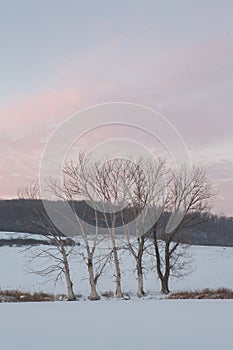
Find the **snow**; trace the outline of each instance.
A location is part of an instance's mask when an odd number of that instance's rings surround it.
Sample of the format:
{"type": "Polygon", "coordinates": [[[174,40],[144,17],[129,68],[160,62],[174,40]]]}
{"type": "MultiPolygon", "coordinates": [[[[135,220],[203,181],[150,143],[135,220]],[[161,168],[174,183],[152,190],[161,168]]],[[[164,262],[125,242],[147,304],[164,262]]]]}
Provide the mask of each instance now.
{"type": "MultiPolygon", "coordinates": [[[[60,350],[75,348],[79,349],[114,350],[125,349],[129,350],[156,349],[160,350],[175,349],[184,350],[205,349],[216,350],[222,348],[231,350],[233,341],[232,324],[232,318],[233,300],[159,300],[159,283],[155,276],[155,272],[151,272],[146,275],[145,289],[151,292],[151,298],[143,299],[132,298],[131,300],[102,300],[93,302],[86,300],[72,302],[0,304],[0,326],[1,348],[9,350],[21,349],[26,350],[39,350],[43,349],[60,350]],[[153,292],[158,294],[153,296],[153,292]]],[[[192,246],[191,250],[194,258],[194,272],[186,278],[171,281],[172,290],[224,287],[233,288],[233,277],[232,273],[233,259],[233,248],[207,247],[192,246]]],[[[28,272],[28,260],[30,255],[25,248],[13,247],[0,247],[0,273],[1,289],[14,288],[29,291],[44,291],[56,293],[65,292],[65,285],[60,281],[55,287],[53,281],[46,281],[37,275],[28,272]]],[[[89,290],[85,265],[77,262],[77,256],[72,259],[72,274],[74,281],[75,292],[88,296],[89,290]]],[[[121,258],[123,274],[123,287],[125,291],[135,293],[136,289],[136,282],[133,270],[133,260],[125,253],[121,258]]],[[[114,290],[114,281],[113,272],[110,268],[100,281],[99,291],[114,290]]],[[[41,259],[33,263],[35,270],[41,263],[41,259]]]]}
{"type": "MultiPolygon", "coordinates": [[[[194,261],[194,271],[188,276],[181,279],[171,279],[171,290],[183,290],[224,287],[233,288],[233,277],[232,273],[233,261],[233,248],[192,246],[191,249],[194,261]]],[[[62,293],[66,291],[64,282],[62,280],[54,286],[54,282],[41,277],[36,274],[29,273],[30,268],[36,270],[47,262],[39,259],[32,264],[28,266],[30,254],[25,248],[13,247],[0,247],[0,289],[19,289],[32,292],[41,291],[56,293],[62,293]]],[[[75,292],[87,296],[89,291],[86,266],[82,263],[77,263],[78,257],[72,257],[72,275],[74,282],[74,288],[75,292]]],[[[121,258],[123,286],[125,292],[135,293],[137,284],[136,277],[134,273],[134,261],[125,253],[121,258]]],[[[99,292],[114,290],[114,273],[113,269],[109,269],[100,280],[98,287],[99,292]]],[[[146,273],[145,284],[145,291],[158,292],[160,288],[158,279],[156,278],[155,271],[146,273]]],[[[40,247],[35,248],[40,250],[40,247]]]]}
{"type": "Polygon", "coordinates": [[[48,349],[54,350],[75,349],[117,350],[121,349],[134,350],[151,349],[166,350],[171,349],[188,350],[204,349],[208,350],[231,349],[233,340],[232,329],[232,313],[233,301],[200,301],[149,300],[113,301],[84,302],[63,302],[32,304],[0,304],[1,315],[0,322],[1,348],[9,350],[22,349],[27,350],[31,349],[35,350],[48,349]]]}
{"type": "Polygon", "coordinates": [[[30,239],[39,240],[43,240],[43,241],[47,239],[45,236],[38,234],[34,234],[19,232],[0,232],[0,239],[30,239]]]}

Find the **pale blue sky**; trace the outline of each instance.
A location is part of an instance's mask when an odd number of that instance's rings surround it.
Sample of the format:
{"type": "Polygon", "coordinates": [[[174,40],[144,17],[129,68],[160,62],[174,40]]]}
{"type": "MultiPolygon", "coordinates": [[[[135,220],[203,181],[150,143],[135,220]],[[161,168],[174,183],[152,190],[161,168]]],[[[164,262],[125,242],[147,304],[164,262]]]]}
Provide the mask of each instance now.
{"type": "Polygon", "coordinates": [[[1,48],[1,74],[0,97],[3,104],[11,99],[29,91],[36,92],[49,84],[57,84],[56,67],[61,65],[68,64],[69,60],[82,59],[103,47],[107,50],[111,49],[112,43],[118,36],[123,36],[125,40],[117,54],[122,55],[142,53],[156,55],[156,51],[187,48],[197,43],[219,39],[233,34],[233,1],[189,1],[185,0],[169,1],[61,1],[49,0],[37,1],[6,1],[1,4],[0,20],[1,26],[0,36],[1,48]]]}
{"type": "Polygon", "coordinates": [[[195,162],[205,166],[208,174],[216,184],[220,194],[216,210],[233,215],[233,155],[232,151],[233,133],[233,1],[207,0],[188,1],[183,0],[157,1],[35,1],[2,1],[0,15],[0,36],[1,48],[0,71],[0,116],[2,132],[0,136],[1,154],[0,193],[2,197],[15,197],[18,188],[37,176],[39,160],[45,143],[55,126],[76,110],[101,102],[118,101],[134,102],[157,109],[178,129],[185,141],[195,162]]]}

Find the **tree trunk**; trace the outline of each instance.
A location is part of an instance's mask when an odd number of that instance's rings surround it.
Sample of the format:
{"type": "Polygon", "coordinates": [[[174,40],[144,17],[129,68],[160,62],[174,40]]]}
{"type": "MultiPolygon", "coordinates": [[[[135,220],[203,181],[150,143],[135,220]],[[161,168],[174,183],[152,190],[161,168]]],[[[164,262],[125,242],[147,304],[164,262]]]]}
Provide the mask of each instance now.
{"type": "Polygon", "coordinates": [[[68,299],[69,301],[73,301],[76,300],[73,290],[73,284],[71,280],[69,266],[68,260],[66,255],[63,255],[64,263],[65,279],[66,277],[67,293],[68,299]]]}
{"type": "Polygon", "coordinates": [[[161,292],[164,294],[169,294],[170,292],[168,283],[169,279],[169,275],[165,274],[163,278],[159,281],[161,281],[161,292]]]}
{"type": "Polygon", "coordinates": [[[162,282],[162,291],[164,294],[168,294],[170,292],[169,289],[168,285],[170,274],[170,240],[167,240],[165,244],[165,272],[163,278],[161,282],[162,282]]]}
{"type": "Polygon", "coordinates": [[[66,273],[66,281],[67,287],[68,299],[69,301],[73,301],[76,300],[73,290],[73,284],[70,278],[70,275],[66,273]]]}
{"type": "Polygon", "coordinates": [[[143,297],[145,294],[143,287],[143,276],[142,267],[140,263],[139,264],[138,266],[137,264],[137,271],[138,283],[138,287],[137,296],[139,297],[143,297]]]}
{"type": "Polygon", "coordinates": [[[115,296],[120,299],[123,295],[121,288],[121,275],[119,259],[118,254],[115,237],[115,214],[113,214],[111,221],[112,227],[111,232],[111,236],[112,246],[113,256],[115,268],[116,286],[115,296]]]}
{"type": "Polygon", "coordinates": [[[138,289],[137,296],[140,297],[144,296],[145,294],[143,287],[143,274],[142,261],[144,250],[144,244],[145,240],[144,237],[141,237],[137,239],[138,243],[138,248],[137,265],[138,285],[138,289]]]}
{"type": "Polygon", "coordinates": [[[62,255],[63,259],[64,271],[66,280],[67,290],[68,301],[72,301],[76,300],[73,290],[73,284],[71,280],[69,264],[67,257],[66,251],[64,247],[63,242],[60,242],[60,251],[62,255]]]}
{"type": "Polygon", "coordinates": [[[122,297],[121,284],[121,276],[119,260],[117,251],[117,247],[115,245],[113,248],[113,254],[115,267],[116,279],[116,290],[115,294],[117,298],[121,298],[122,297]]]}
{"type": "Polygon", "coordinates": [[[169,294],[169,291],[170,293],[168,282],[169,284],[170,270],[170,264],[169,245],[171,243],[167,242],[165,244],[165,273],[162,272],[161,263],[161,258],[157,240],[156,229],[156,225],[154,228],[153,235],[155,252],[156,258],[156,262],[157,274],[161,283],[161,293],[165,294],[169,294]]]}
{"type": "Polygon", "coordinates": [[[93,263],[93,259],[94,258],[90,257],[88,259],[88,266],[89,280],[91,291],[90,296],[89,294],[89,299],[92,300],[99,300],[100,298],[96,290],[96,286],[94,274],[93,263]]]}

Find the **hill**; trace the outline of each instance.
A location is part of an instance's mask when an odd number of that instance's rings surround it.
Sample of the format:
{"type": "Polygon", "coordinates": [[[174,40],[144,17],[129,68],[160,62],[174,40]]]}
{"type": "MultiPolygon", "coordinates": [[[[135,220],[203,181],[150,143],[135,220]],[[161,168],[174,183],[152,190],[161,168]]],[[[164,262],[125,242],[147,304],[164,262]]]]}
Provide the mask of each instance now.
{"type": "MultiPolygon", "coordinates": [[[[38,212],[43,213],[42,217],[42,221],[44,221],[44,226],[48,226],[49,224],[46,218],[42,201],[40,200],[34,200],[17,199],[13,200],[0,200],[0,231],[9,232],[26,232],[34,234],[41,234],[46,229],[39,225],[34,224],[38,221],[38,212]]],[[[201,223],[198,225],[182,232],[181,239],[184,243],[199,245],[228,246],[233,246],[233,217],[218,216],[210,213],[206,213],[200,218],[201,223]]],[[[77,201],[75,204],[75,211],[83,217],[85,209],[85,220],[94,225],[93,219],[95,216],[89,206],[88,208],[84,201],[77,201]]],[[[160,227],[162,227],[166,221],[167,217],[171,213],[166,213],[159,219],[160,227]]],[[[132,216],[129,210],[125,210],[124,215],[129,221],[132,216]]],[[[58,210],[62,202],[57,201],[56,203],[58,210]]],[[[120,226],[121,224],[119,219],[115,226],[120,226]]],[[[103,222],[103,220],[99,220],[99,222],[103,222]]],[[[101,218],[101,213],[98,214],[101,218]]]]}

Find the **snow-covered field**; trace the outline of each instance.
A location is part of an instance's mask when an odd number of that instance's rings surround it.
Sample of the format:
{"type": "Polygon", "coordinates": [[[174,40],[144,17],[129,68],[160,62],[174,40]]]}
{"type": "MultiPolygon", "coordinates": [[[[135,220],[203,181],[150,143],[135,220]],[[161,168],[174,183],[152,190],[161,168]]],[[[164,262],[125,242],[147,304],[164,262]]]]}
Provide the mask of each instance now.
{"type": "MultiPolygon", "coordinates": [[[[178,350],[211,349],[209,350],[231,349],[233,344],[232,321],[233,300],[180,300],[138,299],[134,298],[130,301],[122,300],[103,300],[92,302],[83,300],[76,302],[0,304],[0,339],[1,349],[12,350],[34,350],[49,349],[53,350],[76,349],[117,350],[122,349],[133,350],[151,349],[166,350],[171,349],[178,350]]],[[[194,262],[194,272],[186,278],[171,281],[171,290],[224,287],[233,288],[233,248],[201,247],[192,247],[194,262]]],[[[15,288],[30,291],[65,292],[65,285],[61,282],[55,286],[52,281],[46,281],[37,275],[29,273],[27,264],[29,256],[25,248],[7,247],[0,247],[0,289],[15,288]]],[[[72,273],[74,281],[75,292],[87,296],[89,292],[88,283],[83,279],[86,273],[84,264],[72,262],[72,273]]],[[[136,289],[136,281],[132,271],[132,260],[126,255],[122,255],[123,287],[125,291],[134,293],[136,289]]],[[[113,273],[110,269],[102,278],[99,285],[99,291],[114,290],[114,282],[113,273]]],[[[149,272],[145,281],[145,289],[153,294],[159,291],[159,284],[154,272],[149,272]]],[[[42,263],[38,260],[36,264],[42,263]]]]}
{"type": "Polygon", "coordinates": [[[135,350],[150,349],[167,350],[171,349],[178,350],[209,350],[232,349],[233,340],[232,327],[232,317],[233,301],[215,301],[191,300],[187,301],[169,300],[144,300],[118,301],[114,300],[94,302],[82,301],[73,303],[65,302],[27,304],[0,304],[0,337],[1,349],[12,350],[43,350],[64,350],[72,349],[89,350],[93,349],[100,350],[135,350]]]}
{"type": "MultiPolygon", "coordinates": [[[[171,279],[171,290],[188,290],[192,289],[224,287],[233,288],[233,248],[213,247],[203,247],[193,246],[191,249],[194,261],[193,267],[194,269],[192,273],[182,279],[171,279]]],[[[41,291],[56,293],[66,292],[64,283],[60,282],[55,285],[52,280],[49,281],[36,274],[30,273],[28,263],[30,256],[30,252],[25,251],[25,248],[7,247],[0,247],[0,289],[19,289],[32,292],[41,291]]],[[[86,267],[83,263],[77,263],[73,257],[72,270],[72,274],[75,293],[81,294],[87,296],[89,292],[86,267]]],[[[136,279],[133,270],[134,262],[128,255],[124,254],[121,258],[123,285],[124,292],[136,293],[136,279]]],[[[98,286],[99,292],[114,290],[114,281],[113,270],[109,269],[100,280],[98,286]]],[[[145,291],[158,292],[160,288],[158,279],[155,276],[155,270],[146,274],[145,285],[145,291]]],[[[44,261],[39,259],[31,265],[35,271],[44,261]]]]}

